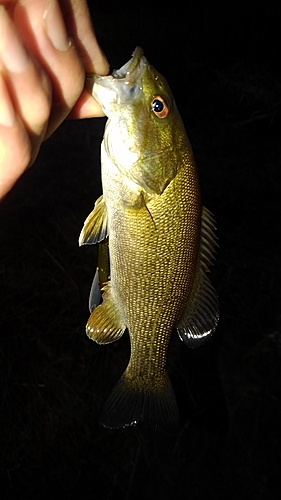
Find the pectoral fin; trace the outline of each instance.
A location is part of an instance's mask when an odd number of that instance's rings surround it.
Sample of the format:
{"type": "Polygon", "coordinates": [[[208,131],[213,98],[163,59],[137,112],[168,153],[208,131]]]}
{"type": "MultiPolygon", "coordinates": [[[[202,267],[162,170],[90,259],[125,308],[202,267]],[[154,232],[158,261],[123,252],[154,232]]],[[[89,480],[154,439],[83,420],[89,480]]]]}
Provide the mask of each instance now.
{"type": "Polygon", "coordinates": [[[79,245],[99,243],[107,237],[107,213],[106,206],[103,199],[103,196],[100,196],[96,202],[93,210],[86,219],[79,238],[79,245]]]}
{"type": "Polygon", "coordinates": [[[105,344],[113,342],[119,339],[123,334],[126,328],[126,326],[116,305],[113,298],[110,283],[105,285],[103,292],[103,303],[94,309],[86,325],[86,332],[89,338],[100,344],[105,344]]]}
{"type": "Polygon", "coordinates": [[[205,273],[209,271],[209,267],[212,263],[214,256],[214,249],[216,245],[215,226],[213,218],[210,212],[204,206],[202,214],[201,237],[199,257],[194,284],[188,302],[187,306],[177,326],[179,337],[190,347],[196,347],[205,342],[214,331],[217,325],[219,317],[219,305],[217,295],[210,281],[205,273]]]}

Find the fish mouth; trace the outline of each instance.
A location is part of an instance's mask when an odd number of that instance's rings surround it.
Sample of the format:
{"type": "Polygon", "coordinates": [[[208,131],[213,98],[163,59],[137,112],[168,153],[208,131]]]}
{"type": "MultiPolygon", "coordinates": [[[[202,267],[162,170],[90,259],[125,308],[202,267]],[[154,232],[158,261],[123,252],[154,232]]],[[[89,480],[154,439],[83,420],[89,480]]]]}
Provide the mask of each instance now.
{"type": "Polygon", "coordinates": [[[111,75],[107,76],[94,75],[94,84],[92,92],[93,95],[103,108],[104,112],[108,115],[109,108],[108,107],[109,104],[121,104],[136,97],[141,91],[141,79],[146,66],[148,64],[141,47],[137,47],[133,53],[132,58],[119,69],[113,71],[111,75]]]}
{"type": "Polygon", "coordinates": [[[119,69],[117,70],[113,70],[112,74],[112,78],[117,79],[127,79],[135,73],[136,73],[138,69],[141,69],[146,62],[143,51],[141,47],[136,47],[135,51],[133,52],[132,57],[128,62],[119,69]]]}

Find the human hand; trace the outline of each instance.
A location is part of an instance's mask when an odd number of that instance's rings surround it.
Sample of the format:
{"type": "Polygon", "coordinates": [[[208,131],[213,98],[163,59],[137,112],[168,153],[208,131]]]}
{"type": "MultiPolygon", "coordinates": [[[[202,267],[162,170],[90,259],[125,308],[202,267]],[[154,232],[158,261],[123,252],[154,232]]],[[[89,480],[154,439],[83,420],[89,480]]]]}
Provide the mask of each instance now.
{"type": "Polygon", "coordinates": [[[0,0],[0,199],[5,195],[28,166],[34,162],[43,141],[51,135],[67,116],[74,118],[81,118],[103,116],[102,110],[85,86],[85,73],[108,74],[108,64],[97,43],[91,24],[89,14],[85,0],[0,0]]]}

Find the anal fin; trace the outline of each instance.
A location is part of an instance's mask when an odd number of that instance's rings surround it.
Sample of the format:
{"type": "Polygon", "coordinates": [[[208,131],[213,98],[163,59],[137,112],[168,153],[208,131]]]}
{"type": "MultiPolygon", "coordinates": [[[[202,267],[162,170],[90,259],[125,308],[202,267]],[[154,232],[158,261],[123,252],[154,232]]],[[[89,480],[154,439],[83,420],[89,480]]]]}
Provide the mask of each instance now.
{"type": "Polygon", "coordinates": [[[103,290],[103,303],[94,309],[90,316],[86,326],[86,332],[89,338],[100,344],[105,344],[113,342],[119,339],[123,334],[126,328],[126,326],[114,301],[111,290],[110,283],[107,283],[103,290]]]}
{"type": "Polygon", "coordinates": [[[216,328],[219,318],[219,307],[217,295],[208,277],[201,271],[199,271],[186,308],[181,318],[176,327],[180,338],[190,348],[198,347],[206,341],[212,334],[216,328]]]}
{"type": "Polygon", "coordinates": [[[188,347],[197,347],[204,343],[213,333],[217,325],[219,318],[219,305],[217,295],[209,279],[205,273],[209,272],[209,267],[213,262],[216,243],[215,228],[214,220],[211,213],[203,206],[201,225],[201,236],[199,254],[195,279],[191,293],[185,310],[180,320],[176,326],[180,339],[185,342],[188,347]]]}

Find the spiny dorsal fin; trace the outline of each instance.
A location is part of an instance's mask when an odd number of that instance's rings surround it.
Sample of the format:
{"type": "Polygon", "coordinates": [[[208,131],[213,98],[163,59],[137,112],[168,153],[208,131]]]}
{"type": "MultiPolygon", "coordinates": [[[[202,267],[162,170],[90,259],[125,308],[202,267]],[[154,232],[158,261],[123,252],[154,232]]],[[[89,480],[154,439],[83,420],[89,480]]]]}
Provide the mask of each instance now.
{"type": "Polygon", "coordinates": [[[93,210],[86,219],[79,238],[79,245],[99,243],[107,237],[107,209],[102,196],[100,196],[96,202],[93,210]]]}
{"type": "Polygon", "coordinates": [[[126,328],[126,326],[114,301],[112,294],[110,282],[105,285],[103,289],[103,303],[94,309],[86,325],[86,332],[89,338],[100,344],[105,344],[113,342],[119,339],[123,334],[126,328]]]}
{"type": "Polygon", "coordinates": [[[179,337],[190,347],[196,347],[205,342],[214,331],[217,325],[219,317],[219,305],[217,295],[210,281],[205,273],[209,272],[209,266],[213,263],[216,243],[215,228],[215,223],[212,214],[203,206],[201,222],[201,235],[198,264],[195,278],[193,288],[190,295],[187,306],[177,326],[179,337]]]}

